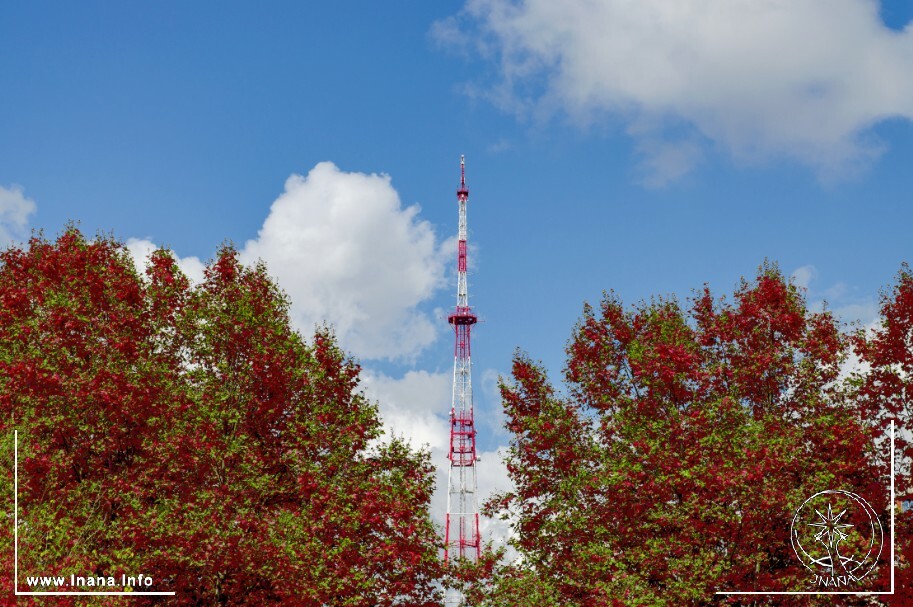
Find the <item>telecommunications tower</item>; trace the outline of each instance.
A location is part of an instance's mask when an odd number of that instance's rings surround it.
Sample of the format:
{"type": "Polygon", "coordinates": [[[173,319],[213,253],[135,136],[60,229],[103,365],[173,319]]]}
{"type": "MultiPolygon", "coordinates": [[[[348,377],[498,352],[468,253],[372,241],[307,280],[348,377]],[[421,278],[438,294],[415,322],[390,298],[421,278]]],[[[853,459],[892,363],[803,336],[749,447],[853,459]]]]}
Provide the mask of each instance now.
{"type": "Polygon", "coordinates": [[[477,497],[477,483],[476,464],[478,460],[476,448],[476,429],[474,424],[471,376],[470,341],[471,328],[478,320],[469,306],[467,280],[467,205],[469,192],[466,187],[464,159],[461,155],[461,178],[457,196],[459,211],[458,246],[458,280],[456,309],[448,316],[448,322],[454,327],[455,335],[453,389],[450,415],[449,472],[444,559],[459,558],[478,560],[481,546],[477,497]]]}

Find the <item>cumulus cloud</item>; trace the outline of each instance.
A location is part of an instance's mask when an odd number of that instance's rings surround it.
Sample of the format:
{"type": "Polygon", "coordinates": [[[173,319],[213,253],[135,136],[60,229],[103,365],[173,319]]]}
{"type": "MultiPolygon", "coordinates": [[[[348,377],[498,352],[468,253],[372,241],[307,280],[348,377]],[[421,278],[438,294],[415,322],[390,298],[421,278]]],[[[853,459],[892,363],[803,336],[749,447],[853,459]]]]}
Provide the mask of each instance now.
{"type": "Polygon", "coordinates": [[[443,285],[445,273],[443,253],[430,224],[418,218],[419,206],[403,206],[387,175],[344,172],[328,161],[316,165],[306,176],[293,175],[286,181],[285,190],[274,202],[257,238],[247,242],[241,252],[242,261],[252,263],[261,258],[292,299],[291,314],[297,327],[308,334],[318,322],[330,321],[342,343],[349,349],[364,358],[392,358],[413,356],[436,339],[436,325],[418,306],[443,285]]]}
{"type": "MultiPolygon", "coordinates": [[[[157,245],[148,239],[129,238],[126,242],[126,246],[134,262],[136,268],[142,273],[147,266],[150,254],[159,248],[157,245]]],[[[178,265],[184,274],[194,282],[202,282],[204,276],[203,272],[205,265],[199,258],[194,256],[186,257],[179,257],[174,255],[178,265]]]]}
{"type": "MultiPolygon", "coordinates": [[[[493,451],[482,452],[478,470],[478,478],[480,501],[480,506],[495,493],[503,493],[512,491],[516,488],[509,476],[504,459],[507,452],[507,446],[502,446],[493,451]]],[[[517,558],[517,552],[506,543],[515,535],[511,527],[514,521],[483,517],[480,524],[483,541],[491,541],[496,548],[502,546],[506,547],[505,560],[509,562],[517,558]]]]}
{"type": "Polygon", "coordinates": [[[886,118],[913,119],[913,27],[900,32],[887,28],[879,17],[879,3],[871,0],[643,0],[468,0],[458,17],[445,19],[431,29],[443,44],[461,29],[464,39],[478,39],[480,55],[498,63],[499,80],[487,88],[488,97],[520,114],[548,116],[561,111],[583,125],[608,114],[622,119],[645,159],[646,181],[660,185],[685,173],[699,161],[702,148],[710,142],[742,161],[757,161],[773,156],[787,157],[814,168],[823,179],[838,176],[878,155],[882,149],[868,129],[886,118]]]}
{"type": "MultiPolygon", "coordinates": [[[[445,282],[446,264],[457,248],[454,239],[438,241],[430,223],[419,218],[419,205],[404,207],[388,176],[342,171],[329,161],[317,164],[306,176],[293,175],[286,180],[284,192],[274,201],[256,238],[247,241],[239,252],[241,261],[249,266],[263,259],[269,272],[291,298],[291,316],[294,326],[305,335],[311,334],[317,324],[330,323],[345,349],[364,359],[399,359],[415,356],[437,338],[437,325],[421,307],[445,282]]],[[[157,246],[149,239],[129,238],[126,244],[140,270],[145,267],[147,257],[157,246]]],[[[195,256],[177,259],[184,272],[195,281],[202,281],[204,264],[195,256]]]]}
{"type": "Polygon", "coordinates": [[[8,189],[0,185],[0,246],[6,246],[25,236],[28,226],[29,216],[35,212],[37,207],[33,200],[25,196],[23,189],[19,186],[14,185],[8,189]]]}
{"type": "MultiPolygon", "coordinates": [[[[509,476],[503,458],[507,449],[505,445],[494,450],[477,452],[480,459],[476,466],[478,504],[480,509],[493,494],[512,491],[514,486],[509,476]]],[[[431,499],[431,516],[442,529],[445,521],[449,475],[449,462],[446,458],[446,450],[432,449],[432,460],[437,469],[436,490],[431,499]]],[[[495,546],[507,546],[507,542],[512,535],[511,521],[481,517],[480,527],[483,543],[491,541],[495,546]]],[[[508,547],[507,560],[512,560],[517,555],[513,549],[508,547]]]]}
{"type": "MultiPolygon", "coordinates": [[[[449,467],[447,458],[449,430],[449,411],[452,394],[452,376],[451,372],[431,373],[424,371],[409,371],[399,379],[366,369],[362,374],[362,385],[367,397],[378,402],[385,433],[406,438],[414,447],[424,446],[430,450],[432,461],[436,468],[436,490],[432,497],[431,512],[436,523],[443,528],[446,510],[449,467]]],[[[507,448],[502,446],[494,450],[479,453],[481,460],[477,465],[479,507],[495,492],[509,491],[512,487],[502,456],[507,448]]],[[[510,532],[509,523],[505,521],[483,518],[480,525],[484,541],[492,540],[497,545],[505,545],[510,532]]],[[[486,370],[481,373],[483,388],[488,383],[496,381],[497,373],[492,370],[486,370]]],[[[477,408],[477,421],[485,418],[477,408]]]]}
{"type": "Polygon", "coordinates": [[[361,377],[366,396],[378,402],[386,434],[403,437],[417,447],[425,445],[434,450],[446,452],[449,428],[447,417],[451,401],[452,377],[451,373],[430,373],[426,371],[408,371],[402,378],[398,379],[370,370],[364,370],[361,377]]]}
{"type": "MultiPolygon", "coordinates": [[[[286,182],[284,192],[275,200],[256,238],[248,241],[239,252],[243,263],[252,264],[261,258],[280,285],[290,296],[292,320],[305,335],[318,323],[330,322],[345,349],[367,359],[395,358],[417,354],[435,339],[437,330],[429,315],[418,308],[446,283],[446,269],[457,247],[453,238],[440,242],[428,222],[420,219],[418,206],[404,207],[388,176],[344,172],[328,161],[315,166],[306,176],[292,175],[286,182]]],[[[452,373],[412,370],[397,378],[366,367],[360,375],[365,396],[378,402],[385,435],[404,437],[415,447],[427,446],[437,470],[437,486],[432,501],[432,513],[438,525],[443,526],[447,498],[449,415],[452,392],[452,373]]],[[[478,473],[480,503],[495,491],[509,489],[509,481],[498,451],[482,453],[478,473]]],[[[126,244],[139,269],[157,246],[149,239],[130,238],[126,244]]],[[[503,521],[484,521],[484,536],[503,543],[508,529],[503,521]]],[[[496,371],[484,370],[479,374],[480,396],[496,394],[496,371]]],[[[204,265],[196,257],[177,258],[185,273],[200,281],[204,265]]],[[[500,417],[484,415],[477,408],[480,424],[500,424],[500,417]]]]}

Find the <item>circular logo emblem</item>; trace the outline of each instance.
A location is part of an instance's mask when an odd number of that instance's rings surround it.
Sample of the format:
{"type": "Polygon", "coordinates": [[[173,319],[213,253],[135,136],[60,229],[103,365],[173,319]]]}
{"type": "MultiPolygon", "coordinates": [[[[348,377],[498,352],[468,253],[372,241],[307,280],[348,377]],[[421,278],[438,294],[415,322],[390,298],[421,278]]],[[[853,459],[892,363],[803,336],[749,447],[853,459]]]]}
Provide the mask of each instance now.
{"type": "Polygon", "coordinates": [[[870,573],[878,561],[883,547],[883,531],[876,512],[863,498],[851,492],[839,490],[827,490],[815,494],[806,500],[796,512],[791,524],[791,542],[796,555],[806,568],[813,572],[820,583],[826,585],[845,585],[851,581],[858,581],[870,573]]]}

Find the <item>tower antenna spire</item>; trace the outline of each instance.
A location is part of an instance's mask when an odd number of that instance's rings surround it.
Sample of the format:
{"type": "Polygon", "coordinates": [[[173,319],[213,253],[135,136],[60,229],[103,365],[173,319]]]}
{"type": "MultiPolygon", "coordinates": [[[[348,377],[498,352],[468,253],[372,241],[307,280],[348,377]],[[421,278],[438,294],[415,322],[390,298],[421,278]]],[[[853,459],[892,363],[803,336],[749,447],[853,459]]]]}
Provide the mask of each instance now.
{"type": "MultiPolygon", "coordinates": [[[[461,154],[460,163],[461,177],[457,197],[459,214],[457,264],[458,268],[457,302],[455,309],[448,317],[448,322],[453,326],[455,333],[453,389],[450,413],[449,473],[444,556],[445,562],[452,558],[463,558],[475,561],[479,558],[481,547],[477,493],[477,478],[476,463],[479,459],[477,455],[471,379],[471,354],[470,339],[471,327],[478,321],[469,304],[467,278],[467,206],[469,194],[465,181],[465,159],[461,154]]],[[[446,604],[459,604],[463,598],[458,592],[452,591],[447,596],[446,604]]]]}

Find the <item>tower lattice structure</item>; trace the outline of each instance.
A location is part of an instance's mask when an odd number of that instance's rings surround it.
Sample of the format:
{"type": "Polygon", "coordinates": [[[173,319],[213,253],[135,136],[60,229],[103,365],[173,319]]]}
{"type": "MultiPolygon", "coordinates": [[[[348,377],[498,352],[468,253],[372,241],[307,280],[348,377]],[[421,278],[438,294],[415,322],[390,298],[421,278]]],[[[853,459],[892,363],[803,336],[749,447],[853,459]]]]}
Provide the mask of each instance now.
{"type": "MultiPolygon", "coordinates": [[[[476,430],[474,419],[471,374],[471,354],[470,339],[471,329],[478,319],[469,306],[467,276],[467,206],[469,194],[465,181],[465,160],[461,155],[461,177],[457,197],[459,210],[458,247],[458,279],[456,308],[448,317],[448,322],[453,326],[455,334],[453,388],[450,414],[449,471],[444,561],[454,558],[478,559],[481,547],[477,493],[477,468],[476,430]]],[[[460,597],[449,597],[458,602],[460,597]]]]}

